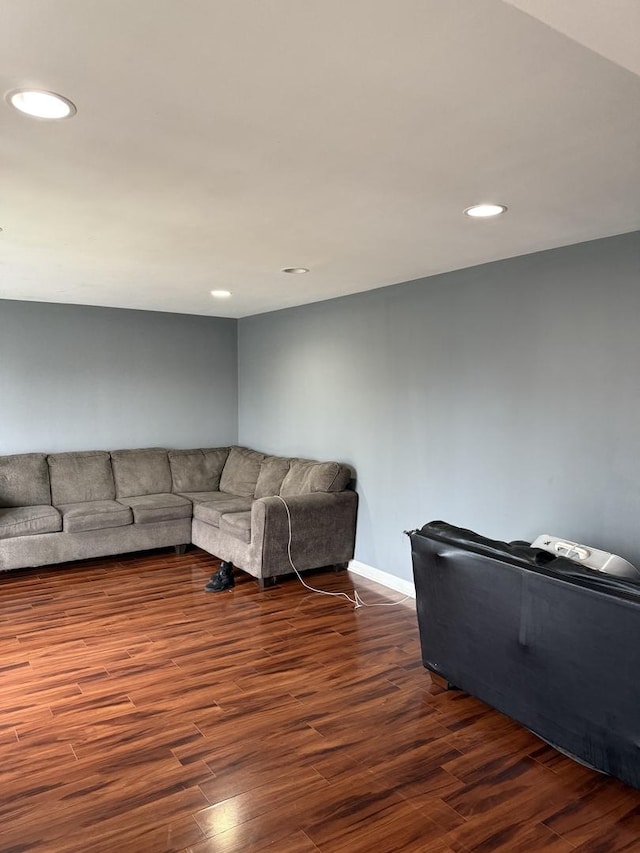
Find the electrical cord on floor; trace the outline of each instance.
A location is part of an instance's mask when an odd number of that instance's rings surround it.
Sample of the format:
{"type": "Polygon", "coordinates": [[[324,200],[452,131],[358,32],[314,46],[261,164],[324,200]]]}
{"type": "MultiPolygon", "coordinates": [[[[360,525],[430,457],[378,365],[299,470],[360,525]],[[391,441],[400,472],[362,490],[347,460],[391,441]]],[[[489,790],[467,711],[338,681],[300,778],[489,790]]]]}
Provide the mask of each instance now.
{"type": "Polygon", "coordinates": [[[284,504],[288,520],[288,534],[287,553],[289,562],[300,583],[308,590],[315,593],[335,597],[344,598],[352,604],[356,610],[361,607],[390,607],[399,605],[412,598],[410,595],[406,595],[400,600],[396,602],[388,602],[372,604],[362,600],[357,590],[354,589],[354,594],[353,598],[348,594],[344,592],[333,592],[316,588],[311,586],[305,582],[294,563],[291,555],[292,533],[292,523],[290,511],[286,502],[282,496],[276,495],[281,501],[284,504]]]}

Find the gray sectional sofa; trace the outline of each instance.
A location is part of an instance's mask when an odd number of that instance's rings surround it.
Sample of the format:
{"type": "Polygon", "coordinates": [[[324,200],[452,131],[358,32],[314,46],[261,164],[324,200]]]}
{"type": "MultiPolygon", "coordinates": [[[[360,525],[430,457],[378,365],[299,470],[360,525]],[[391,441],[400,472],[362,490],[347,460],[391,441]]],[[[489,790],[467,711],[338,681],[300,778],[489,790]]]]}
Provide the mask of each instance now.
{"type": "Polygon", "coordinates": [[[288,557],[289,517],[291,521],[291,556],[298,570],[345,564],[353,556],[357,495],[350,487],[351,469],[338,463],[269,456],[241,446],[204,449],[168,450],[160,448],[47,454],[31,453],[0,457],[0,570],[39,566],[155,548],[193,544],[251,574],[264,587],[292,570],[288,557]]]}

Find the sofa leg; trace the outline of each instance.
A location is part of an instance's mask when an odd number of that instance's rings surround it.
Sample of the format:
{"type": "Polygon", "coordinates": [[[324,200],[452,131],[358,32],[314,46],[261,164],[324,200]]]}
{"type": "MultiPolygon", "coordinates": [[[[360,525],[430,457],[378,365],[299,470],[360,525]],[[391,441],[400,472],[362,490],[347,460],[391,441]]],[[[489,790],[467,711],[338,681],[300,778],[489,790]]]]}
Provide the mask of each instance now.
{"type": "Polygon", "coordinates": [[[348,562],[343,562],[339,563],[335,563],[333,568],[336,573],[339,572],[347,570],[348,566],[348,562]]]}
{"type": "Polygon", "coordinates": [[[457,691],[461,689],[452,683],[448,681],[447,682],[446,689],[449,691],[457,691]]]}
{"type": "Polygon", "coordinates": [[[268,588],[276,585],[276,577],[259,577],[258,580],[259,587],[261,591],[263,591],[268,588]]]}
{"type": "Polygon", "coordinates": [[[179,545],[175,545],[174,548],[176,554],[181,555],[185,553],[187,549],[187,544],[181,544],[179,545]]]}

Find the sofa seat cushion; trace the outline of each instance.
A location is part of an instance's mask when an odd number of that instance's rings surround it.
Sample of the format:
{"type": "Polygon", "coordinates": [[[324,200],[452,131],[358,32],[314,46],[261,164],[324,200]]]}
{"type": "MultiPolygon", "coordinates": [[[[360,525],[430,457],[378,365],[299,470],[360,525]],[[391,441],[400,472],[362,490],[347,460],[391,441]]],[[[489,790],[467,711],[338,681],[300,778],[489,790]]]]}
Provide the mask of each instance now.
{"type": "Polygon", "coordinates": [[[59,512],[50,505],[37,505],[33,506],[5,508],[0,509],[0,539],[37,534],[59,532],[62,528],[62,520],[59,512]]]}
{"type": "Polygon", "coordinates": [[[203,491],[201,492],[180,492],[180,495],[190,501],[194,505],[204,503],[219,501],[227,501],[233,496],[227,493],[218,491],[203,491]]]}
{"type": "Polygon", "coordinates": [[[130,525],[133,520],[131,510],[114,500],[98,500],[96,501],[78,502],[61,505],[59,509],[62,516],[62,526],[64,532],[72,533],[118,527],[130,525]]]}
{"type": "Polygon", "coordinates": [[[225,513],[220,520],[219,528],[221,533],[226,533],[248,544],[251,540],[251,511],[245,511],[243,512],[225,513]]]}
{"type": "Polygon", "coordinates": [[[237,496],[228,496],[228,500],[196,504],[193,510],[194,518],[212,525],[218,527],[220,526],[220,520],[223,514],[250,511],[253,502],[252,498],[237,496]]]}
{"type": "Polygon", "coordinates": [[[169,521],[185,518],[190,518],[192,513],[192,505],[190,501],[182,496],[169,493],[120,498],[118,502],[132,509],[134,522],[139,524],[169,521]]]}

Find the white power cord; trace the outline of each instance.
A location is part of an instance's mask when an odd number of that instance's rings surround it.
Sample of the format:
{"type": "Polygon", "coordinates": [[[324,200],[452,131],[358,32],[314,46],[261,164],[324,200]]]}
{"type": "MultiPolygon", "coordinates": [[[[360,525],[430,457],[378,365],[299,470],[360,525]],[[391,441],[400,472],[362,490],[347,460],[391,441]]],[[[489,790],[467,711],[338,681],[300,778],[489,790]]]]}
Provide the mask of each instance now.
{"type": "Polygon", "coordinates": [[[290,511],[286,502],[282,496],[276,495],[281,501],[284,504],[288,520],[288,534],[287,553],[289,562],[300,583],[307,589],[318,594],[344,598],[352,604],[356,610],[361,607],[390,607],[400,605],[413,596],[407,595],[397,602],[388,602],[372,604],[362,600],[357,590],[354,589],[354,598],[344,592],[333,592],[316,588],[311,586],[305,582],[295,565],[291,555],[292,533],[292,523],[290,511]]]}

